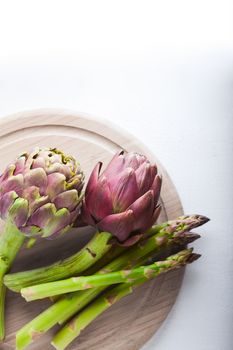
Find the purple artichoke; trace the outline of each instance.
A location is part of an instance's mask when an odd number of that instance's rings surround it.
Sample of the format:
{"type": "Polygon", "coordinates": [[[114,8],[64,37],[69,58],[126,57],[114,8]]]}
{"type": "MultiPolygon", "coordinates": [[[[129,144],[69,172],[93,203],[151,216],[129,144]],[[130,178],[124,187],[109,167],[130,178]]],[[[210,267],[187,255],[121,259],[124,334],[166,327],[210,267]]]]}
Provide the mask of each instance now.
{"type": "Polygon", "coordinates": [[[72,156],[67,156],[62,152],[54,148],[55,149],[37,149],[30,153],[24,153],[13,163],[8,166],[0,177],[0,217],[3,219],[9,219],[19,230],[27,235],[39,235],[43,237],[50,237],[63,232],[68,228],[73,225],[80,211],[82,199],[82,192],[84,177],[79,165],[72,156]]]}
{"type": "Polygon", "coordinates": [[[92,172],[85,192],[85,199],[82,209],[82,218],[85,223],[94,226],[101,231],[106,231],[112,233],[120,243],[131,244],[137,240],[143,232],[152,226],[157,219],[160,212],[160,207],[157,203],[159,198],[161,186],[161,178],[157,173],[157,168],[155,164],[151,164],[145,156],[135,153],[126,153],[123,150],[114,156],[105,170],[100,174],[102,163],[98,163],[92,172]]]}

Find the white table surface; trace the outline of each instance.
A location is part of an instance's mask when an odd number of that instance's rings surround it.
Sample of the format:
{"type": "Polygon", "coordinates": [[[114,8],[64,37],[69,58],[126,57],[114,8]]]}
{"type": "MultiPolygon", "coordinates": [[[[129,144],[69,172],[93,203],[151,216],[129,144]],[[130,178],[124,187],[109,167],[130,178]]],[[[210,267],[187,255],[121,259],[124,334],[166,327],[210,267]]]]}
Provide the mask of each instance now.
{"type": "Polygon", "coordinates": [[[128,130],[153,150],[166,167],[178,190],[186,213],[201,213],[211,217],[211,222],[199,231],[204,237],[195,243],[195,247],[204,257],[187,269],[183,285],[176,303],[160,330],[143,349],[148,350],[198,350],[231,350],[233,346],[232,330],[233,310],[233,247],[232,228],[233,188],[232,184],[233,124],[233,64],[232,1],[205,1],[82,1],[19,1],[2,2],[0,14],[0,116],[27,109],[46,107],[68,108],[100,116],[128,130]]]}

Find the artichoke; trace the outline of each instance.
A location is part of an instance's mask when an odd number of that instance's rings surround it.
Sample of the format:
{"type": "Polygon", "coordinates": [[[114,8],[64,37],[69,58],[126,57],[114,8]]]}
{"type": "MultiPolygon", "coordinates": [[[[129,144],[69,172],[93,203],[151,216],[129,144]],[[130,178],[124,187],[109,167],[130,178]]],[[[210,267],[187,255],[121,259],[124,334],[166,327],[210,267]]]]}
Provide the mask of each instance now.
{"type": "Polygon", "coordinates": [[[40,236],[49,238],[54,237],[66,231],[69,227],[73,225],[79,214],[82,201],[82,192],[84,177],[79,165],[73,157],[65,155],[61,150],[55,149],[37,149],[30,153],[24,153],[13,163],[8,166],[0,177],[0,217],[7,222],[0,236],[0,339],[4,339],[4,304],[5,288],[3,282],[4,275],[8,272],[18,252],[24,241],[26,236],[40,236]]]}
{"type": "Polygon", "coordinates": [[[98,163],[91,175],[85,193],[86,194],[81,211],[81,218],[79,217],[77,222],[77,226],[88,224],[95,226],[98,230],[91,240],[79,251],[70,257],[48,266],[43,267],[32,270],[20,272],[8,275],[4,280],[6,285],[12,290],[17,291],[25,287],[59,280],[78,275],[85,271],[102,259],[111,249],[117,243],[124,246],[129,246],[135,244],[145,232],[156,220],[160,212],[160,207],[158,204],[161,186],[161,179],[157,172],[157,167],[149,162],[147,158],[136,153],[126,153],[122,151],[116,154],[101,176],[100,173],[101,163],[98,163]]]}
{"type": "Polygon", "coordinates": [[[24,153],[13,163],[9,165],[0,177],[0,217],[5,220],[9,218],[14,225],[22,232],[27,235],[40,235],[43,237],[51,237],[67,230],[75,221],[79,213],[82,199],[81,190],[82,192],[84,176],[79,165],[73,157],[65,155],[62,151],[55,149],[37,149],[30,153],[24,153]]]}
{"type": "Polygon", "coordinates": [[[104,171],[100,174],[102,163],[98,163],[91,174],[85,193],[85,199],[82,209],[82,220],[87,224],[94,226],[99,230],[109,232],[116,237],[119,242],[129,245],[139,238],[141,234],[151,227],[153,223],[157,220],[160,210],[158,203],[162,181],[157,172],[157,168],[155,164],[151,164],[146,157],[137,153],[120,151],[112,159],[104,171]]]}

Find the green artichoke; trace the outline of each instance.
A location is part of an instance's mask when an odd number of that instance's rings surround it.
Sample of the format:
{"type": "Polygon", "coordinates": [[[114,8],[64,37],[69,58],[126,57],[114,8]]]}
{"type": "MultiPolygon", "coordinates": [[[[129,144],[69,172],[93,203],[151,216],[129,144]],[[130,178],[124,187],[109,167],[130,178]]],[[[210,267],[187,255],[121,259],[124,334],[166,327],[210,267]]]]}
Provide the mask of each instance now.
{"type": "Polygon", "coordinates": [[[73,157],[65,155],[62,151],[55,149],[37,149],[30,153],[24,153],[13,163],[9,165],[0,177],[0,217],[5,220],[9,218],[17,227],[20,231],[29,236],[37,234],[43,237],[52,237],[63,232],[73,224],[79,214],[82,200],[82,196],[81,192],[84,184],[84,176],[79,165],[73,157]]]}
{"type": "Polygon", "coordinates": [[[7,222],[0,236],[0,339],[4,339],[4,310],[5,288],[3,281],[4,276],[9,270],[17,254],[25,239],[25,236],[33,236],[37,235],[48,238],[52,238],[66,231],[74,224],[80,212],[82,201],[82,190],[84,182],[84,176],[78,164],[73,157],[65,155],[63,152],[55,148],[51,149],[37,149],[30,153],[24,153],[13,163],[7,167],[0,177],[0,217],[7,222]]]}

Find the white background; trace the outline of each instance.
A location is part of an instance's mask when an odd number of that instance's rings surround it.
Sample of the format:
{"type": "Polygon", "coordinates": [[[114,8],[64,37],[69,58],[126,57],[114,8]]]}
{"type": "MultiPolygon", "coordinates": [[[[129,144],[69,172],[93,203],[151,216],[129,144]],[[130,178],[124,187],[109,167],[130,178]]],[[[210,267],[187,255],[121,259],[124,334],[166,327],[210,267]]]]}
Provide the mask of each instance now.
{"type": "Polygon", "coordinates": [[[14,1],[0,1],[0,116],[27,109],[42,107],[64,107],[101,116],[128,130],[149,146],[164,164],[178,189],[186,213],[203,213],[213,220],[201,230],[203,238],[194,245],[203,255],[202,259],[188,268],[182,288],[174,308],[161,328],[143,350],[185,350],[231,350],[233,346],[232,331],[233,309],[233,267],[232,208],[233,188],[232,184],[233,84],[233,1],[180,0],[142,1],[58,1],[14,1]]]}

